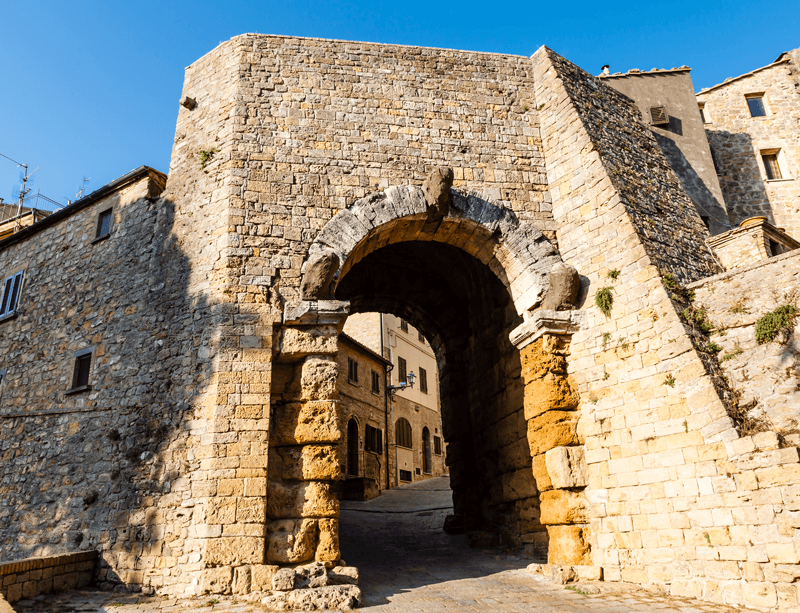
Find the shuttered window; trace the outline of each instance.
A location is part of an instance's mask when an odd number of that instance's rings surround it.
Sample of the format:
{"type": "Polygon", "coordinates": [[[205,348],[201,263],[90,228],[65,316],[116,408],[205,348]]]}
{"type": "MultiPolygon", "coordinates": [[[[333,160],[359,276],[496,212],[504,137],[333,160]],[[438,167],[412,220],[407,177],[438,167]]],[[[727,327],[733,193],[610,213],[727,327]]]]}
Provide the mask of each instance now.
{"type": "Polygon", "coordinates": [[[405,359],[401,357],[398,357],[398,378],[400,383],[407,383],[407,363],[405,359]]]}
{"type": "Polygon", "coordinates": [[[379,373],[373,370],[371,373],[372,381],[372,392],[376,394],[380,394],[380,377],[379,373]]]}
{"type": "Polygon", "coordinates": [[[16,311],[23,277],[23,272],[19,272],[7,278],[6,278],[3,284],[2,297],[0,300],[0,317],[12,314],[16,311]]]}
{"type": "Polygon", "coordinates": [[[428,390],[427,371],[423,368],[419,367],[420,390],[421,392],[427,394],[428,390]]]}
{"type": "Polygon", "coordinates": [[[367,423],[365,430],[365,451],[381,454],[383,453],[382,431],[368,424],[367,423]]]}
{"type": "Polygon", "coordinates": [[[348,378],[349,382],[354,383],[358,383],[358,364],[356,360],[352,358],[348,358],[348,378]]]}
{"type": "Polygon", "coordinates": [[[441,438],[437,436],[434,436],[434,453],[437,455],[441,455],[442,451],[441,438]]]}
{"type": "Polygon", "coordinates": [[[412,431],[410,423],[404,418],[399,418],[395,424],[396,436],[396,444],[401,447],[409,448],[413,448],[412,431]]]}
{"type": "Polygon", "coordinates": [[[762,155],[762,158],[764,165],[766,175],[768,180],[782,179],[782,175],[778,160],[778,153],[767,153],[762,155]]]}

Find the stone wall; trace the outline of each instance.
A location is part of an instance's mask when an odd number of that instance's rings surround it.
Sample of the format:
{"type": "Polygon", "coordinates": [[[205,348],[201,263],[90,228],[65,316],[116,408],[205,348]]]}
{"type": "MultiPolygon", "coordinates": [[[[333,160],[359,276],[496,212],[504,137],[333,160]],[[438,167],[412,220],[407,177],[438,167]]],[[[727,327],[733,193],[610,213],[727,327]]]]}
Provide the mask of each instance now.
{"type": "Polygon", "coordinates": [[[76,589],[90,585],[95,578],[95,568],[98,555],[96,551],[85,551],[41,558],[31,558],[0,564],[0,610],[2,610],[2,598],[12,603],[22,599],[28,599],[43,594],[76,589]]]}
{"type": "Polygon", "coordinates": [[[739,405],[748,408],[750,417],[756,422],[750,427],[757,431],[771,431],[783,436],[787,445],[800,446],[800,412],[798,408],[798,393],[800,387],[800,331],[794,329],[777,335],[773,341],[758,344],[756,337],[756,324],[761,317],[788,303],[800,309],[800,251],[793,252],[690,284],[689,289],[695,292],[695,302],[705,308],[715,331],[711,337],[719,348],[717,355],[721,365],[732,386],[739,393],[739,405]]]}
{"type": "Polygon", "coordinates": [[[771,65],[700,92],[697,96],[698,102],[705,104],[707,138],[719,161],[720,182],[732,225],[737,225],[746,218],[754,216],[766,216],[773,225],[784,229],[792,238],[800,239],[800,185],[797,178],[800,173],[800,130],[797,123],[797,110],[800,105],[800,65],[788,55],[771,65]],[[767,180],[760,152],[780,149],[778,158],[783,180],[767,180]],[[745,95],[762,93],[767,113],[765,117],[751,117],[745,95]]]}

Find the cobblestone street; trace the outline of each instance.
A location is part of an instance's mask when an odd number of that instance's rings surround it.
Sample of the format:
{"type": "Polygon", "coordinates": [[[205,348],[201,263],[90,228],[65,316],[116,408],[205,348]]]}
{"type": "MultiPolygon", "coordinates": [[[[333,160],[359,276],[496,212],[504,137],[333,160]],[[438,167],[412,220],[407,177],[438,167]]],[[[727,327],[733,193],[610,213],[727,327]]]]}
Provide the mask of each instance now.
{"type": "MultiPolygon", "coordinates": [[[[529,560],[496,550],[470,549],[464,536],[448,536],[440,528],[452,505],[447,478],[436,478],[388,491],[370,502],[343,502],[341,516],[341,550],[347,564],[361,569],[360,585],[363,595],[362,611],[369,613],[421,613],[495,611],[548,613],[626,613],[630,612],[723,613],[747,610],[683,599],[660,597],[627,585],[599,583],[568,588],[525,571],[529,560]],[[599,594],[582,593],[598,589],[599,594]]],[[[85,590],[17,602],[13,609],[17,613],[138,613],[212,611],[219,613],[254,613],[268,611],[261,605],[241,602],[231,597],[206,597],[190,600],[178,600],[85,590]]]]}

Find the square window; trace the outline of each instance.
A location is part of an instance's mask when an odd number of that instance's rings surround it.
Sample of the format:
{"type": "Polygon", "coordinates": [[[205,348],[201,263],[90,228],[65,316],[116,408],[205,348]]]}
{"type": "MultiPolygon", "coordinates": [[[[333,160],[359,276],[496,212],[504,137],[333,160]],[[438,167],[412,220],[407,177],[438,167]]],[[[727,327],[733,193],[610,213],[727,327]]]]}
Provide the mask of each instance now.
{"type": "Polygon", "coordinates": [[[354,384],[358,383],[358,364],[356,360],[352,358],[348,358],[348,381],[354,384]]]}
{"type": "Polygon", "coordinates": [[[701,119],[704,124],[706,123],[710,123],[707,114],[705,110],[705,103],[702,103],[698,105],[698,107],[701,119]]]}
{"type": "Polygon", "coordinates": [[[420,390],[421,392],[427,394],[428,390],[427,371],[423,368],[419,367],[420,390]]]}
{"type": "Polygon", "coordinates": [[[766,110],[763,99],[763,94],[759,94],[746,97],[746,99],[751,117],[761,117],[766,116],[766,110]]]}
{"type": "Polygon", "coordinates": [[[113,209],[107,209],[99,214],[97,223],[96,238],[104,237],[110,235],[113,209]]]}
{"type": "Polygon", "coordinates": [[[91,362],[91,353],[87,353],[76,357],[75,361],[72,386],[72,389],[83,388],[89,386],[89,378],[91,362]]]}
{"type": "Polygon", "coordinates": [[[2,298],[0,298],[0,317],[13,314],[16,310],[20,293],[23,275],[22,271],[10,276],[4,280],[2,291],[2,298]]]}
{"type": "Polygon", "coordinates": [[[380,394],[380,377],[379,373],[373,370],[371,374],[372,376],[372,392],[376,394],[380,394]]]}
{"type": "Polygon", "coordinates": [[[434,436],[434,453],[437,455],[441,455],[442,451],[441,438],[437,436],[434,436]]]}
{"type": "Polygon", "coordinates": [[[407,363],[405,359],[401,357],[398,357],[398,379],[400,383],[407,383],[407,363]]]}
{"type": "Polygon", "coordinates": [[[399,477],[400,481],[409,482],[413,481],[412,480],[412,475],[411,471],[400,469],[399,472],[399,477]]]}
{"type": "Polygon", "coordinates": [[[408,333],[409,329],[408,328],[408,322],[405,320],[401,318],[400,321],[400,329],[405,332],[408,333]]]}
{"type": "Polygon", "coordinates": [[[782,174],[778,159],[778,152],[762,152],[761,156],[763,163],[767,180],[771,180],[782,179],[782,174]]]}

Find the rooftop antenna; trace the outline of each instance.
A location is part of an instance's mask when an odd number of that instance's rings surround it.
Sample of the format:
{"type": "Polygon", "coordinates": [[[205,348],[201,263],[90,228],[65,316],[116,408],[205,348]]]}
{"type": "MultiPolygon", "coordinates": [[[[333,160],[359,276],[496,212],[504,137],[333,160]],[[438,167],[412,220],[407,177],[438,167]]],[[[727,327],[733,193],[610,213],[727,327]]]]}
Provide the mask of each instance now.
{"type": "Polygon", "coordinates": [[[16,198],[18,198],[17,210],[15,218],[15,227],[19,227],[19,218],[25,199],[32,190],[27,187],[28,183],[32,183],[33,181],[31,177],[39,170],[39,167],[32,172],[28,174],[28,164],[18,163],[16,164],[24,169],[20,174],[20,188],[15,188],[11,194],[16,198]]]}
{"type": "Polygon", "coordinates": [[[75,199],[78,200],[82,198],[84,193],[85,184],[92,180],[92,176],[88,178],[84,176],[80,186],[79,190],[76,195],[75,199]]]}

